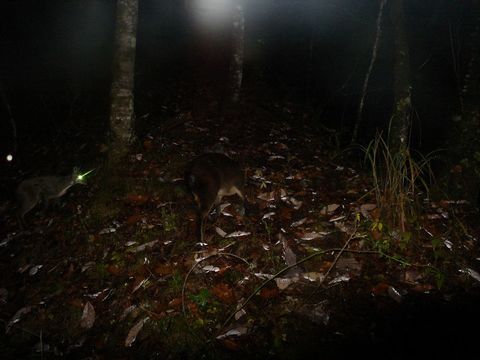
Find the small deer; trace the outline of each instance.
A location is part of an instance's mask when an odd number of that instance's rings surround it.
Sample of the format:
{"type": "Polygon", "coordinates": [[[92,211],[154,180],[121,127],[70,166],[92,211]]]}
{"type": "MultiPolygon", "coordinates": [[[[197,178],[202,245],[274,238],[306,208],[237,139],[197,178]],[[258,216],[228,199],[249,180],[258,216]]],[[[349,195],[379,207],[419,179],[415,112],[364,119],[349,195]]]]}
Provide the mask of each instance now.
{"type": "Polygon", "coordinates": [[[30,211],[39,203],[43,203],[44,209],[48,208],[50,200],[62,197],[70,187],[78,183],[83,184],[84,182],[84,176],[79,172],[78,168],[75,167],[70,175],[66,176],[50,176],[36,177],[24,180],[18,186],[16,190],[17,210],[17,219],[21,229],[25,228],[25,223],[24,216],[30,211]]]}
{"type": "Polygon", "coordinates": [[[243,172],[238,164],[226,155],[218,153],[206,153],[195,158],[187,165],[185,173],[185,181],[189,190],[192,194],[197,207],[197,230],[200,241],[203,242],[205,220],[210,213],[214,205],[218,206],[223,197],[237,194],[242,200],[242,206],[241,213],[244,214],[245,210],[245,199],[243,193],[244,176],[243,172]]]}

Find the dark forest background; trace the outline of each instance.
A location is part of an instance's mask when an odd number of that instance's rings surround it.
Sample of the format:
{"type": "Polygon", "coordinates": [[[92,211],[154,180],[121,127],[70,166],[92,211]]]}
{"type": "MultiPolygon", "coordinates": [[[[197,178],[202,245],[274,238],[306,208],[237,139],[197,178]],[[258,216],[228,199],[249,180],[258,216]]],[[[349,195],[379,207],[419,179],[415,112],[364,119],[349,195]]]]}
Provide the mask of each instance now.
{"type": "MultiPolygon", "coordinates": [[[[87,129],[105,130],[107,124],[102,120],[108,112],[109,90],[111,78],[115,1],[93,1],[3,1],[1,7],[1,46],[3,55],[0,60],[1,80],[18,128],[19,149],[27,148],[33,143],[48,141],[67,142],[79,132],[87,129]]],[[[274,103],[281,107],[290,102],[300,104],[303,110],[311,114],[314,122],[348,134],[356,116],[363,78],[369,63],[375,31],[375,21],[378,10],[378,1],[265,1],[246,1],[246,60],[243,95],[259,102],[274,103]]],[[[179,91],[179,84],[195,84],[201,74],[205,84],[221,89],[226,80],[230,52],[228,29],[215,35],[211,42],[199,45],[198,36],[182,1],[142,0],[140,4],[136,68],[136,103],[137,127],[142,128],[141,116],[147,113],[158,121],[178,110],[169,105],[179,91]]],[[[444,147],[453,117],[458,112],[459,74],[454,71],[462,68],[461,56],[463,33],[468,30],[469,12],[465,2],[446,0],[406,1],[406,25],[409,37],[414,98],[413,146],[426,151],[444,147]]],[[[361,139],[370,139],[378,128],[385,128],[391,113],[392,101],[392,42],[389,17],[385,16],[383,38],[368,90],[361,139]]],[[[1,135],[2,147],[8,147],[11,140],[11,126],[2,119],[1,135]]],[[[1,109],[2,118],[8,117],[3,103],[1,109]]]]}

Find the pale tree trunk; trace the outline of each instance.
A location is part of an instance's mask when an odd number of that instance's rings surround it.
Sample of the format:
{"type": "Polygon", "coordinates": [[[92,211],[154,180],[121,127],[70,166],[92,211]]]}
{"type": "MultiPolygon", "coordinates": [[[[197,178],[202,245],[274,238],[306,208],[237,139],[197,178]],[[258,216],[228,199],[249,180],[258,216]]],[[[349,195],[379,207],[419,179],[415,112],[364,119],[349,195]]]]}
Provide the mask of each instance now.
{"type": "Polygon", "coordinates": [[[134,76],[137,22],[138,16],[138,0],[117,0],[114,59],[113,76],[111,92],[110,124],[111,136],[111,141],[109,153],[109,162],[110,166],[115,166],[128,151],[130,145],[134,137],[133,129],[134,109],[134,97],[133,93],[134,85],[134,76]]]}
{"type": "Polygon", "coordinates": [[[382,24],[384,9],[384,7],[388,0],[380,0],[380,4],[376,24],[376,34],[375,39],[372,50],[371,58],[370,62],[369,67],[365,75],[362,91],[361,100],[360,98],[357,114],[357,118],[352,135],[351,142],[353,145],[357,140],[358,132],[361,122],[365,100],[370,77],[377,57],[378,49],[382,33],[382,24]]]}
{"type": "Polygon", "coordinates": [[[243,6],[239,3],[234,6],[233,12],[232,31],[232,57],[230,65],[230,79],[231,95],[230,101],[234,104],[239,102],[243,76],[243,75],[245,36],[245,23],[243,6]]]}
{"type": "Polygon", "coordinates": [[[404,12],[404,0],[392,0],[390,12],[393,26],[394,50],[394,66],[393,71],[394,81],[393,85],[394,97],[394,102],[389,132],[389,139],[392,151],[397,152],[407,149],[408,145],[412,108],[411,99],[411,81],[409,57],[409,49],[405,25],[404,12]]]}

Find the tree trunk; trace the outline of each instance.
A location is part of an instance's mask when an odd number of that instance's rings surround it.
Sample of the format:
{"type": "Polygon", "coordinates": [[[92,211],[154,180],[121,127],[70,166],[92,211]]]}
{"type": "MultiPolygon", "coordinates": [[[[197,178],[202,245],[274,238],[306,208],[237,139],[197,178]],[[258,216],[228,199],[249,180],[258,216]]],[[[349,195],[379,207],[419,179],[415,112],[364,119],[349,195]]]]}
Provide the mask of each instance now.
{"type": "Polygon", "coordinates": [[[240,4],[236,4],[233,11],[232,40],[233,47],[232,52],[232,57],[230,65],[230,78],[231,96],[230,101],[234,104],[239,102],[243,75],[244,52],[245,23],[243,6],[240,4]]]}
{"type": "Polygon", "coordinates": [[[394,50],[394,66],[393,71],[394,81],[393,85],[394,97],[394,105],[390,122],[389,139],[391,150],[395,153],[406,149],[408,143],[411,115],[411,80],[409,58],[409,48],[405,26],[404,11],[404,0],[392,0],[391,5],[390,13],[393,26],[394,50]]]}
{"type": "Polygon", "coordinates": [[[134,137],[133,128],[134,106],[134,98],[133,94],[134,84],[135,51],[136,47],[136,35],[138,12],[138,0],[117,0],[117,7],[115,37],[115,46],[113,76],[111,92],[110,126],[111,134],[111,141],[109,153],[109,166],[115,166],[123,157],[128,151],[130,145],[134,137]]]}
{"type": "Polygon", "coordinates": [[[369,67],[365,76],[363,85],[361,98],[359,102],[359,105],[357,113],[357,118],[352,135],[351,144],[353,144],[357,141],[358,133],[362,117],[365,100],[370,77],[373,69],[374,64],[376,60],[379,45],[382,33],[382,24],[384,8],[387,0],[381,0],[377,17],[376,26],[376,34],[371,56],[369,67]]]}

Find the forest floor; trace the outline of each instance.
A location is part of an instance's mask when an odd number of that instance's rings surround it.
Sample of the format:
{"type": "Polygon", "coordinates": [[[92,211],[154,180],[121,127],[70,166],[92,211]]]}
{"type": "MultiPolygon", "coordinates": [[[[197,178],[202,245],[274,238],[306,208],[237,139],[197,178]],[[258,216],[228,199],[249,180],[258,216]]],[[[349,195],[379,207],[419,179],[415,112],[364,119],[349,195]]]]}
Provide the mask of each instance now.
{"type": "Polygon", "coordinates": [[[169,359],[266,358],[292,359],[317,354],[327,359],[365,356],[391,359],[420,356],[465,355],[478,347],[477,329],[480,318],[480,254],[478,240],[478,215],[465,202],[445,199],[426,199],[409,229],[401,233],[381,223],[368,169],[355,168],[341,156],[334,158],[330,138],[297,119],[295,127],[287,121],[295,116],[279,108],[270,111],[245,104],[238,115],[220,115],[212,109],[194,114],[185,112],[141,138],[121,170],[123,185],[105,192],[99,170],[90,175],[87,186],[75,185],[61,201],[63,207],[42,213],[35,210],[28,214],[29,231],[19,232],[12,211],[8,211],[0,231],[0,319],[4,326],[0,336],[1,359],[69,357],[100,359],[155,358],[169,359]],[[196,155],[218,146],[243,166],[246,181],[247,213],[244,217],[236,212],[237,197],[225,198],[220,215],[208,220],[204,245],[195,238],[195,210],[183,182],[183,166],[196,155]]]}

